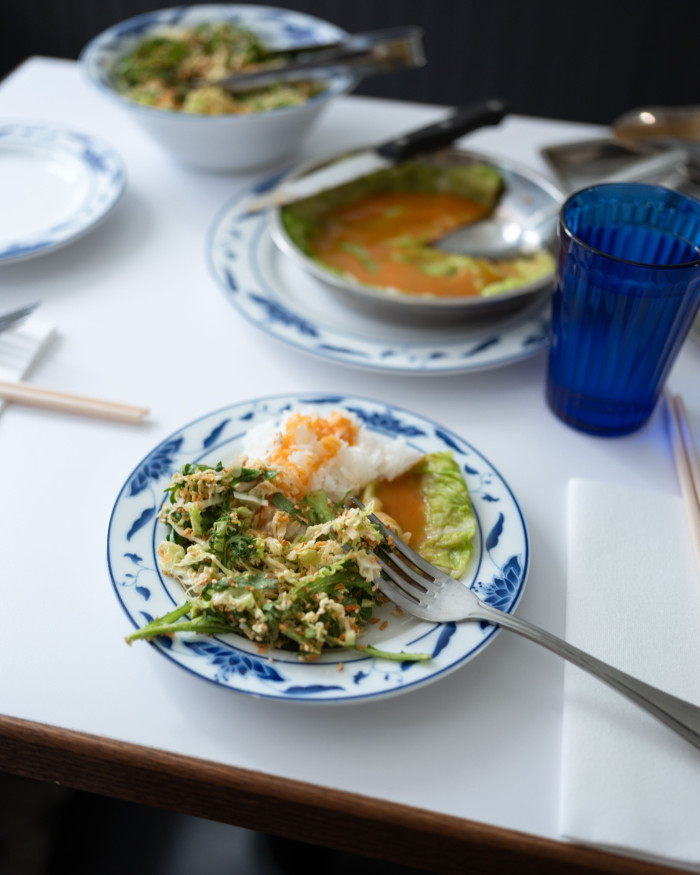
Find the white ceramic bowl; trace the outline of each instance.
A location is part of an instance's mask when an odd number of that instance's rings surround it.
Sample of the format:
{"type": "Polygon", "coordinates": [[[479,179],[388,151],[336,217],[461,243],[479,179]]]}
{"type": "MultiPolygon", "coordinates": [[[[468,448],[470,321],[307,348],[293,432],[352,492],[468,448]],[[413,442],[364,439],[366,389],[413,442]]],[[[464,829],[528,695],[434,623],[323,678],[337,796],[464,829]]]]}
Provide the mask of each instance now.
{"type": "Polygon", "coordinates": [[[325,107],[336,97],[351,90],[358,80],[352,75],[334,75],[327,79],[328,87],[305,104],[244,115],[197,115],[137,104],[114,90],[112,72],[115,61],[128,52],[151,31],[164,26],[186,27],[205,22],[229,21],[252,30],[269,46],[279,48],[302,44],[335,42],[347,36],[346,32],[332,24],[308,15],[274,7],[247,5],[192,5],[154,11],[134,17],[113,26],[94,38],[81,52],[80,62],[89,80],[102,92],[114,100],[150,135],[179,162],[197,168],[215,171],[249,171],[279,162],[293,153],[325,107]]]}

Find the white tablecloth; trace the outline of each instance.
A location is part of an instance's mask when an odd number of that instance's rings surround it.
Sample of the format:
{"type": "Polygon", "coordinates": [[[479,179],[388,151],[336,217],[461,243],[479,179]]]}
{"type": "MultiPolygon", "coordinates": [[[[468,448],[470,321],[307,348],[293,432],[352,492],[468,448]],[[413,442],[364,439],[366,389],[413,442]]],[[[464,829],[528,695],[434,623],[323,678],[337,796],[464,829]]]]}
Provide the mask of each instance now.
{"type": "MultiPolygon", "coordinates": [[[[32,261],[0,267],[2,309],[41,299],[43,317],[57,325],[58,338],[33,372],[35,382],[68,391],[150,406],[153,415],[144,427],[123,426],[17,407],[5,411],[0,422],[0,453],[4,461],[0,563],[5,622],[0,640],[0,709],[2,713],[355,792],[557,839],[563,682],[563,662],[533,645],[504,632],[476,659],[443,680],[408,695],[366,704],[323,708],[259,701],[219,689],[171,665],[149,647],[126,647],[122,638],[131,628],[112,591],[105,560],[105,536],[113,502],[127,476],[150,449],[180,425],[226,404],[263,395],[302,391],[363,394],[410,408],[462,435],[492,461],[511,486],[527,520],[532,550],[531,573],[518,613],[555,633],[564,633],[566,582],[566,489],[575,475],[677,495],[679,491],[660,416],[632,437],[610,440],[585,436],[556,421],[545,405],[543,390],[546,359],[543,354],[493,371],[441,377],[418,377],[365,372],[322,361],[284,345],[243,321],[227,302],[207,268],[204,245],[213,218],[249,180],[223,175],[203,175],[176,168],[114,105],[90,89],[73,62],[32,59],[0,85],[0,119],[35,119],[89,132],[109,141],[123,156],[129,173],[126,193],[111,216],[91,234],[60,251],[32,261]],[[188,345],[193,315],[208,326],[206,344],[188,345]],[[423,762],[415,753],[427,740],[434,754],[423,762]]],[[[443,115],[439,108],[350,97],[332,107],[298,158],[339,150],[443,115]]],[[[511,157],[546,172],[538,147],[601,133],[594,127],[515,117],[469,138],[471,147],[511,157]]],[[[682,393],[700,432],[699,347],[688,342],[670,378],[673,391],[682,393]]]]}

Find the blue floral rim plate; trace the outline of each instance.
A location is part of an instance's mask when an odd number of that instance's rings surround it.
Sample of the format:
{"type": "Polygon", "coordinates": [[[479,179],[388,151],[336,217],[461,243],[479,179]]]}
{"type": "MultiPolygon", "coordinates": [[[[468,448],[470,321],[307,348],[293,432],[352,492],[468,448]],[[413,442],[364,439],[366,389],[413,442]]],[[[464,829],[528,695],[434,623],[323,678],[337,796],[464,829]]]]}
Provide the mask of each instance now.
{"type": "MultiPolygon", "coordinates": [[[[166,531],[157,518],[171,475],[185,463],[224,463],[236,456],[243,435],[264,420],[277,419],[290,410],[313,408],[326,413],[339,408],[351,410],[371,429],[389,437],[401,437],[422,452],[451,450],[462,471],[471,494],[478,525],[471,561],[464,580],[485,602],[511,613],[522,595],[529,567],[529,543],[522,513],[508,485],[489,461],[463,439],[417,414],[374,400],[346,395],[317,397],[311,394],[276,396],[238,403],[221,409],[189,423],[159,444],[132,472],[116,500],[109,525],[107,551],[108,564],[114,590],[131,623],[138,628],[185,600],[179,585],[159,574],[155,551],[166,531]]],[[[366,657],[355,651],[328,651],[315,662],[300,662],[294,654],[275,650],[263,655],[251,641],[234,635],[210,636],[188,633],[147,643],[135,642],[132,647],[150,646],[182,668],[221,687],[262,698],[313,703],[338,703],[375,699],[412,690],[443,677],[476,655],[490,642],[498,629],[486,623],[435,624],[393,614],[388,606],[380,612],[387,623],[372,626],[363,640],[389,651],[431,652],[430,662],[397,662],[366,657]]]]}
{"type": "Polygon", "coordinates": [[[207,244],[210,269],[228,301],[244,317],[267,334],[302,351],[342,364],[379,371],[430,375],[476,371],[510,364],[544,351],[549,345],[550,303],[549,292],[511,315],[475,320],[471,323],[453,321],[431,326],[420,320],[398,322],[372,309],[352,305],[342,293],[310,274],[279,250],[271,238],[267,215],[248,211],[249,205],[260,195],[273,188],[281,178],[279,174],[256,185],[253,189],[231,201],[213,222],[207,244]]]}
{"type": "Polygon", "coordinates": [[[121,157],[107,144],[85,134],[38,124],[15,122],[0,124],[0,187],[3,193],[3,204],[10,204],[0,218],[0,264],[37,257],[70,243],[94,228],[117,203],[125,187],[126,175],[121,157]]]}

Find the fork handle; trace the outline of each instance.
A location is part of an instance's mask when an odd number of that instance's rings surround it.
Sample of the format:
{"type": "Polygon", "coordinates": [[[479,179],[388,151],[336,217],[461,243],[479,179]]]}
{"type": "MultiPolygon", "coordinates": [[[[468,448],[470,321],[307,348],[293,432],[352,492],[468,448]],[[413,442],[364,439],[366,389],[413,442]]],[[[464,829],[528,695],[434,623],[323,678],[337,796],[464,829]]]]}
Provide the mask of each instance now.
{"type": "Polygon", "coordinates": [[[489,606],[479,600],[479,609],[470,610],[469,619],[483,620],[510,630],[544,647],[600,679],[664,723],[696,747],[700,749],[700,707],[660,690],[617,669],[533,624],[489,606]]]}

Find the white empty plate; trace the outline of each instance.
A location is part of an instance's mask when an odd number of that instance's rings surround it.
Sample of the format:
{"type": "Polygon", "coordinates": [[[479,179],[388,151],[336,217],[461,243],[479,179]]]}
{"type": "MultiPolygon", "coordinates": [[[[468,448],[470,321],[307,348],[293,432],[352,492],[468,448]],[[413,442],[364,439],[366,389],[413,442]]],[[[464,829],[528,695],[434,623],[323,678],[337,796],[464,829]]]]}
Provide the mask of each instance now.
{"type": "Polygon", "coordinates": [[[111,147],[87,135],[38,124],[11,123],[0,125],[0,264],[35,257],[67,244],[91,230],[114,207],[122,193],[125,183],[125,172],[121,158],[111,147]]]}

